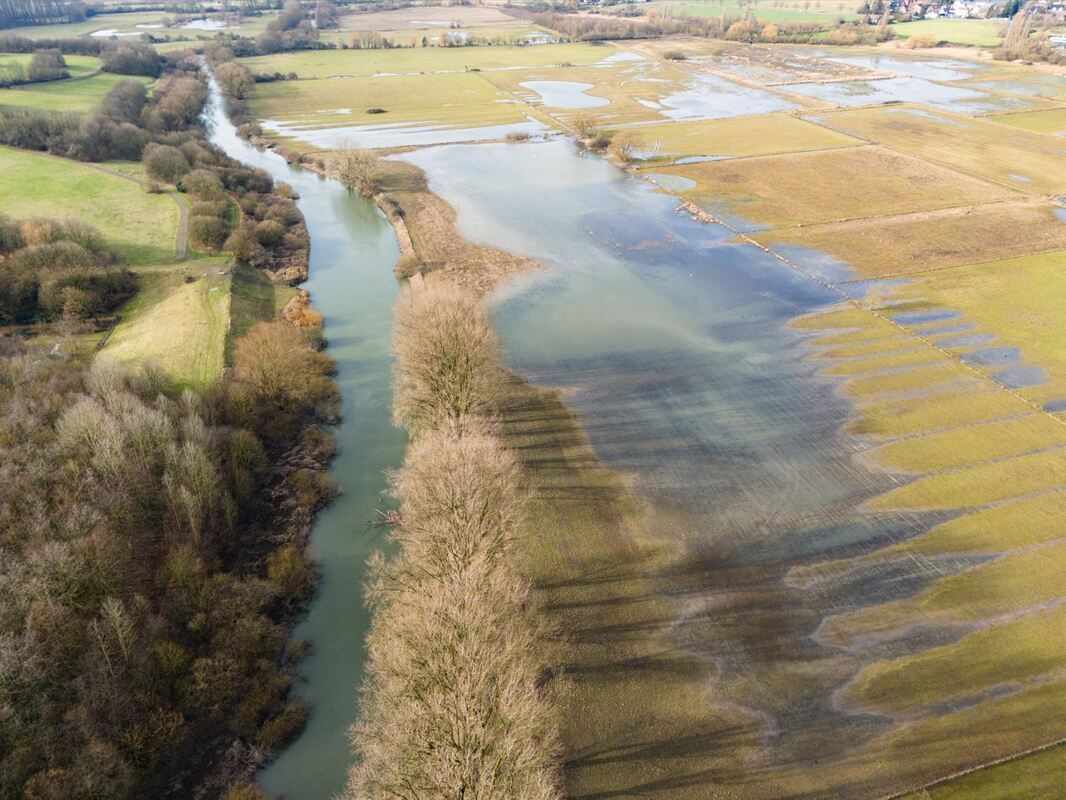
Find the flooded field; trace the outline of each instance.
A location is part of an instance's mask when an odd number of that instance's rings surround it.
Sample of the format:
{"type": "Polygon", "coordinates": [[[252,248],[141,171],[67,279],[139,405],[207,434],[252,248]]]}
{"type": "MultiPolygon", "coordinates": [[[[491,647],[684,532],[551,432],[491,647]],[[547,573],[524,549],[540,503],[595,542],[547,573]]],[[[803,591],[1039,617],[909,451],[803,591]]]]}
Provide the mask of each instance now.
{"type": "MultiPolygon", "coordinates": [[[[536,259],[548,268],[513,278],[489,297],[509,367],[535,386],[558,389],[576,413],[597,457],[646,505],[636,539],[662,556],[642,562],[624,548],[569,582],[552,612],[583,623],[571,632],[578,646],[617,647],[619,661],[575,668],[577,719],[568,732],[567,788],[572,797],[737,798],[869,798],[917,789],[946,775],[1024,753],[1066,736],[1066,645],[1060,635],[1066,554],[1058,525],[1066,484],[1066,311],[1047,287],[1066,279],[1066,227],[1058,197],[1066,191],[1060,107],[1031,87],[1055,85],[1019,68],[923,54],[693,43],[683,62],[661,57],[670,41],[635,43],[576,62],[521,64],[453,75],[408,75],[414,94],[451,80],[454,100],[391,118],[385,126],[297,124],[272,130],[315,149],[334,148],[356,133],[362,146],[437,145],[393,156],[420,167],[468,240],[536,259]],[[583,154],[567,134],[579,113],[608,138],[622,134],[637,159],[626,171],[602,155],[583,154]],[[526,144],[497,143],[515,124],[545,136],[526,144]],[[618,586],[598,621],[590,587],[618,586]],[[646,595],[628,594],[634,574],[655,587],[646,595]],[[698,686],[689,681],[693,661],[707,672],[698,686]],[[625,690],[655,691],[654,703],[625,690]]],[[[327,107],[354,112],[370,98],[347,99],[341,77],[327,107]]],[[[346,55],[368,73],[384,55],[346,55]]]]}

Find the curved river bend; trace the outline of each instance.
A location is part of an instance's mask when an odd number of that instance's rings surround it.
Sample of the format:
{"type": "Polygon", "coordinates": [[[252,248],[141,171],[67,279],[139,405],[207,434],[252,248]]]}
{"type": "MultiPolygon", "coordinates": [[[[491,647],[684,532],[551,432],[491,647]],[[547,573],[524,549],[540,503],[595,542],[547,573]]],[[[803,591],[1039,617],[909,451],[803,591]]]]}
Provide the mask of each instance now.
{"type": "Polygon", "coordinates": [[[342,421],[333,431],[340,449],[329,470],[342,494],[317,515],[311,542],[314,557],[321,567],[321,581],[309,613],[293,634],[311,641],[314,650],[299,665],[303,693],[312,710],[305,731],[258,778],[265,789],[291,800],[326,800],[342,788],[350,759],[346,731],[355,718],[357,688],[362,679],[363,643],[369,623],[362,596],[362,573],[367,556],[380,544],[380,536],[368,525],[385,489],[384,470],[400,465],[405,436],[391,424],[391,310],[399,288],[392,271],[398,252],[393,230],[374,204],[309,171],[291,168],[278,154],[261,151],[239,138],[226,116],[214,81],[207,113],[211,141],[236,159],[269,172],[275,180],[287,182],[297,191],[311,241],[308,289],[315,308],[324,314],[328,352],[338,365],[336,378],[342,393],[342,421]]]}

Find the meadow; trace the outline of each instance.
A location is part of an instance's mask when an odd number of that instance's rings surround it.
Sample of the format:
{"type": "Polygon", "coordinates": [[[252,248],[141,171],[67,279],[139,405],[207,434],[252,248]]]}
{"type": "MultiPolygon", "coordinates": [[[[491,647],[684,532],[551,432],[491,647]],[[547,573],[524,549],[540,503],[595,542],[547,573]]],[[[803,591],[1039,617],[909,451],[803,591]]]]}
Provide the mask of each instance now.
{"type": "MultiPolygon", "coordinates": [[[[72,77],[63,80],[23,85],[0,89],[0,106],[7,106],[36,109],[84,113],[90,112],[96,108],[110,89],[117,83],[124,80],[136,80],[150,86],[152,79],[143,77],[133,77],[87,70],[76,77],[72,69],[72,77]]],[[[78,58],[69,56],[65,59],[70,63],[78,58]]]]}
{"type": "Polygon", "coordinates": [[[996,19],[981,20],[977,19],[932,19],[897,23],[891,26],[892,33],[897,37],[905,39],[914,36],[929,37],[934,40],[961,45],[993,47],[1002,42],[1001,35],[1004,29],[1004,21],[996,19]]]}
{"type": "Polygon", "coordinates": [[[859,18],[858,9],[861,4],[839,0],[746,0],[683,0],[679,2],[658,3],[654,6],[665,14],[684,14],[700,17],[728,17],[741,18],[750,12],[756,19],[767,22],[816,22],[835,21],[839,19],[854,20],[859,18]]]}

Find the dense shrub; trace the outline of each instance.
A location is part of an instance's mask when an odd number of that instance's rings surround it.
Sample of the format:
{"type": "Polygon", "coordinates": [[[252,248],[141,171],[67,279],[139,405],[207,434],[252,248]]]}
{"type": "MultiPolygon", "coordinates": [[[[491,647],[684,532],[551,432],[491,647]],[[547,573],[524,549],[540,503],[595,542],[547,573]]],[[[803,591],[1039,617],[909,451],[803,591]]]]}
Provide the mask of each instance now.
{"type": "Polygon", "coordinates": [[[172,146],[152,144],[145,149],[143,160],[147,174],[154,179],[168,183],[175,184],[189,171],[190,166],[188,161],[180,150],[172,146]]]}
{"type": "Polygon", "coordinates": [[[102,70],[106,72],[135,76],[159,77],[163,72],[164,62],[162,57],[152,46],[142,45],[121,44],[103,54],[102,70]]]}
{"type": "Polygon", "coordinates": [[[38,219],[18,221],[0,214],[0,324],[24,324],[63,317],[79,320],[107,312],[129,297],[135,289],[135,280],[132,274],[115,266],[117,257],[106,248],[103,238],[95,229],[77,222],[38,219]]]}
{"type": "Polygon", "coordinates": [[[215,216],[191,216],[188,223],[188,231],[190,239],[193,245],[199,248],[212,251],[218,251],[224,246],[229,234],[228,227],[225,220],[215,216]]]}
{"type": "Polygon", "coordinates": [[[27,78],[32,82],[59,80],[70,76],[64,57],[58,49],[44,49],[33,52],[27,71],[27,78]]]}

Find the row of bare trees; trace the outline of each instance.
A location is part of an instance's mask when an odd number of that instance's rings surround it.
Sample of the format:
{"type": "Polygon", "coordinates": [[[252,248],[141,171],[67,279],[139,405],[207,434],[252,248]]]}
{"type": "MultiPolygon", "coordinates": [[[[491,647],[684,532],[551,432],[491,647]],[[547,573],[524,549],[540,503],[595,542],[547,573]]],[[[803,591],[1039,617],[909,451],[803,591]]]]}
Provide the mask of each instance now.
{"type": "Polygon", "coordinates": [[[346,800],[435,800],[439,798],[553,800],[559,797],[559,743],[552,692],[549,681],[548,631],[514,562],[525,526],[526,497],[519,465],[493,434],[491,420],[501,384],[496,343],[488,318],[472,296],[436,282],[422,288],[405,290],[396,311],[394,419],[414,437],[401,470],[392,477],[391,490],[400,503],[400,522],[390,534],[398,546],[394,557],[375,556],[370,562],[367,598],[374,617],[368,640],[369,662],[361,697],[360,720],[350,732],[357,759],[342,798],[346,800]]]}

